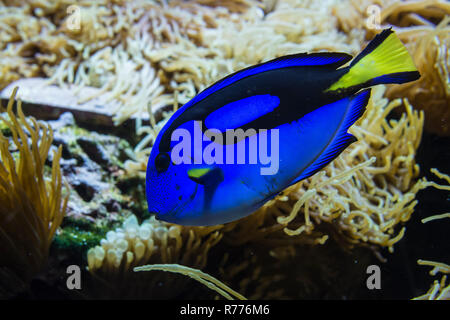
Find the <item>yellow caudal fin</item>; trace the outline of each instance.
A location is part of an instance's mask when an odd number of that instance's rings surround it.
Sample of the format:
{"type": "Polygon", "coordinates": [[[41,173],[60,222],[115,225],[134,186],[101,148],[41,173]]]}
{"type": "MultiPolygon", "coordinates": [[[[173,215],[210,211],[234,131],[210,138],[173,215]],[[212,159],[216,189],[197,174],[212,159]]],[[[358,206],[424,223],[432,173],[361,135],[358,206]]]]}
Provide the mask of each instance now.
{"type": "Polygon", "coordinates": [[[409,53],[393,31],[390,29],[386,29],[375,37],[369,44],[350,64],[349,71],[327,89],[327,91],[332,91],[341,89],[345,89],[356,86],[368,87],[376,84],[397,83],[403,83],[417,80],[420,76],[409,53]]]}

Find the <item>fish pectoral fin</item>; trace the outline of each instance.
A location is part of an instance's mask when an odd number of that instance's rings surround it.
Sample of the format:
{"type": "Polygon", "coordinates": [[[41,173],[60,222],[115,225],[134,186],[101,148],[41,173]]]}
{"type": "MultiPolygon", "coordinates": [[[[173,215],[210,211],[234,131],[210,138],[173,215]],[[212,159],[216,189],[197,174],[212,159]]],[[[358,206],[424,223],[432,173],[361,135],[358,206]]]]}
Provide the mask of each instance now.
{"type": "Polygon", "coordinates": [[[217,185],[224,180],[223,171],[219,167],[213,166],[209,166],[205,167],[193,168],[188,171],[188,177],[195,182],[206,186],[217,185]]]}

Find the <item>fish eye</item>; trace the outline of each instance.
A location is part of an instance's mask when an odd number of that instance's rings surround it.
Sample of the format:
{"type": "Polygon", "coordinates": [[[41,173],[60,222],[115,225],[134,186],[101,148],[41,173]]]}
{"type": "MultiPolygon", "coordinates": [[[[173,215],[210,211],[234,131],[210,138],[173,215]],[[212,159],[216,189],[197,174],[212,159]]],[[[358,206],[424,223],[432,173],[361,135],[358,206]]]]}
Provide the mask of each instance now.
{"type": "Polygon", "coordinates": [[[170,164],[170,156],[166,153],[163,152],[158,154],[155,159],[155,165],[156,169],[159,173],[163,172],[167,170],[170,164]]]}

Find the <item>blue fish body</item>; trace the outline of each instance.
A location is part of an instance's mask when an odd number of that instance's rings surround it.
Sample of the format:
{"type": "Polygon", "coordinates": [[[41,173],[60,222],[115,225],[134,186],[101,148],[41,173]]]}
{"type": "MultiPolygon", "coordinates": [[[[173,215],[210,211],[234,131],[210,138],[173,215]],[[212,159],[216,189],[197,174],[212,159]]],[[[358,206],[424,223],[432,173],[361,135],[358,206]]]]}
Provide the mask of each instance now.
{"type": "Polygon", "coordinates": [[[420,76],[410,60],[406,65],[396,66],[399,61],[404,61],[407,51],[399,47],[391,30],[385,30],[373,40],[363,52],[347,67],[338,68],[351,60],[351,56],[341,53],[300,54],[283,57],[239,71],[219,81],[199,94],[177,111],[161,130],[155,142],[148,161],[146,183],[148,210],[162,220],[178,224],[203,226],[227,223],[249,215],[287,187],[315,173],[335,158],[350,144],[356,140],[347,130],[364,112],[370,95],[370,89],[362,89],[378,83],[401,83],[414,80],[420,76]],[[398,46],[400,58],[391,62],[378,62],[386,50],[383,46],[398,46]],[[375,71],[365,71],[372,60],[381,66],[375,71]],[[228,139],[229,130],[242,133],[233,139],[228,139]]]}

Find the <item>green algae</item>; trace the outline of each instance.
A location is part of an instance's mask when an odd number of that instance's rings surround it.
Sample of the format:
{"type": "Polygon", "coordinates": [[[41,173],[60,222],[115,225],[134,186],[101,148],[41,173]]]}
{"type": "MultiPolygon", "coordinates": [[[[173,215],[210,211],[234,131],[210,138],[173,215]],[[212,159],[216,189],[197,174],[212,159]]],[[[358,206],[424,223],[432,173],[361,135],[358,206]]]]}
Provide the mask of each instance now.
{"type": "Polygon", "coordinates": [[[75,258],[83,257],[83,263],[87,262],[84,259],[84,258],[88,249],[99,244],[101,239],[105,237],[106,233],[110,230],[116,227],[122,223],[121,219],[116,222],[111,222],[99,221],[95,223],[86,219],[80,218],[65,217],[63,221],[61,231],[55,235],[52,245],[52,249],[64,252],[70,256],[77,257],[75,258]]]}

